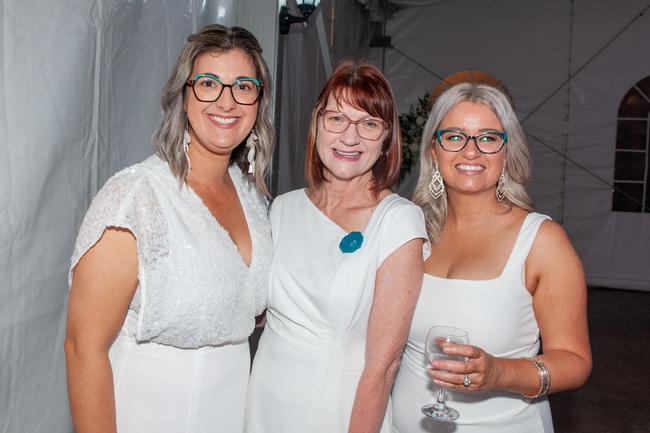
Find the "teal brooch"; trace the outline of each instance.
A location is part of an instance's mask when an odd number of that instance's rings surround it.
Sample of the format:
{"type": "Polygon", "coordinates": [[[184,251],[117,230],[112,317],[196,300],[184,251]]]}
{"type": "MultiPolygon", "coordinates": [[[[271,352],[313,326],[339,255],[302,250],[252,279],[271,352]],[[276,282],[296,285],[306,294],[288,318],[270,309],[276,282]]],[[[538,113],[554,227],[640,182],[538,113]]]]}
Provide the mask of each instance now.
{"type": "Polygon", "coordinates": [[[339,243],[339,247],[342,253],[351,253],[357,250],[362,246],[363,240],[363,236],[361,232],[357,231],[352,231],[343,237],[339,243]]]}

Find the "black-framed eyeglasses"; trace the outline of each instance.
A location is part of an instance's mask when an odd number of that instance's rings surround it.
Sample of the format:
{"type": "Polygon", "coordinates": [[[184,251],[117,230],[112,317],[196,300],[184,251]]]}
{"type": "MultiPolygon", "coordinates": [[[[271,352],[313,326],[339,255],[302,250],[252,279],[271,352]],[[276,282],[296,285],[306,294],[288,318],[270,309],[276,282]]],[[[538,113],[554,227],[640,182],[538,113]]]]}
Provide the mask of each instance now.
{"type": "Polygon", "coordinates": [[[389,128],[389,124],[380,119],[370,118],[366,118],[355,121],[353,121],[343,114],[337,111],[321,109],[319,113],[322,117],[323,128],[328,132],[337,133],[344,133],[350,125],[354,125],[359,136],[368,140],[376,140],[380,138],[384,130],[389,128]]]}
{"type": "Polygon", "coordinates": [[[187,81],[186,86],[191,87],[196,98],[202,102],[213,102],[219,99],[222,93],[224,88],[229,88],[232,96],[236,103],[243,105],[253,105],[258,101],[262,93],[263,87],[258,79],[250,77],[241,77],[231,84],[224,84],[219,77],[213,74],[207,73],[200,73],[195,75],[193,79],[187,81]]]}
{"type": "Polygon", "coordinates": [[[488,154],[498,153],[507,142],[507,133],[499,131],[490,131],[472,136],[456,130],[447,129],[436,130],[434,134],[434,139],[438,141],[440,145],[445,151],[454,152],[460,152],[466,147],[470,140],[473,140],[477,148],[481,153],[488,154]]]}

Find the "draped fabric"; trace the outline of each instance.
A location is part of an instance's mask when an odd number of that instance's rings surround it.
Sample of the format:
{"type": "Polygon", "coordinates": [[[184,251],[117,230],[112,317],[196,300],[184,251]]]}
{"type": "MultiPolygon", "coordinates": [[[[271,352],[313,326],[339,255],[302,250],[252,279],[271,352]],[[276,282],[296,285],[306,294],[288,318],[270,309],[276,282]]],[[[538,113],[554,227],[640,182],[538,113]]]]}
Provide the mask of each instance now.
{"type": "MultiPolygon", "coordinates": [[[[247,433],[287,433],[291,432],[332,433],[347,433],[358,383],[364,369],[366,341],[378,269],[386,258],[400,247],[413,239],[427,237],[421,208],[395,194],[385,197],[375,208],[363,232],[363,241],[358,249],[344,254],[339,245],[347,233],[312,203],[304,190],[296,190],[278,197],[272,206],[270,217],[274,242],[274,253],[269,280],[269,299],[266,324],[253,365],[247,400],[247,433]]],[[[390,433],[390,412],[388,408],[380,433],[390,433]]],[[[422,249],[426,258],[428,246],[422,249]]]]}

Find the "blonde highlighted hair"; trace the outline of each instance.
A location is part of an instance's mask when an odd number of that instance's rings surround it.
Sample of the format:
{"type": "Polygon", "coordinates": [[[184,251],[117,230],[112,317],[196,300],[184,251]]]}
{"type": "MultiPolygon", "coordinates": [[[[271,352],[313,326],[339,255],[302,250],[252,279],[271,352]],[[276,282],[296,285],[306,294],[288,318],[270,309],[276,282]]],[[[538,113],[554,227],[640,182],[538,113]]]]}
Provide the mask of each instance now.
{"type": "Polygon", "coordinates": [[[435,201],[429,193],[429,187],[435,168],[432,152],[435,132],[446,115],[457,104],[464,101],[484,104],[492,110],[499,119],[507,136],[507,142],[502,150],[506,152],[505,174],[508,188],[502,203],[532,211],[535,207],[525,188],[531,177],[531,164],[529,148],[525,135],[507,96],[496,88],[482,84],[462,83],[449,88],[439,96],[433,106],[425,126],[420,146],[420,168],[418,181],[412,197],[413,202],[421,206],[425,215],[427,230],[430,240],[435,243],[439,238],[447,217],[447,197],[446,192],[435,201]]]}
{"type": "MultiPolygon", "coordinates": [[[[255,172],[252,177],[257,189],[262,193],[269,196],[266,180],[272,159],[275,134],[270,118],[271,88],[271,77],[267,66],[262,56],[262,50],[255,36],[246,29],[238,27],[230,27],[214,24],[205,27],[195,34],[190,35],[180,54],[167,82],[162,92],[161,103],[163,114],[162,122],[152,137],[155,153],[169,164],[170,169],[180,182],[184,182],[190,167],[183,151],[183,134],[187,125],[187,118],[184,108],[184,99],[188,93],[185,85],[191,74],[195,60],[200,55],[207,52],[224,53],[234,49],[240,49],[248,55],[256,70],[256,77],[263,87],[257,110],[257,117],[253,128],[258,138],[255,161],[255,172]]],[[[248,166],[245,149],[241,144],[231,153],[231,163],[236,163],[247,177],[248,166]]]]}

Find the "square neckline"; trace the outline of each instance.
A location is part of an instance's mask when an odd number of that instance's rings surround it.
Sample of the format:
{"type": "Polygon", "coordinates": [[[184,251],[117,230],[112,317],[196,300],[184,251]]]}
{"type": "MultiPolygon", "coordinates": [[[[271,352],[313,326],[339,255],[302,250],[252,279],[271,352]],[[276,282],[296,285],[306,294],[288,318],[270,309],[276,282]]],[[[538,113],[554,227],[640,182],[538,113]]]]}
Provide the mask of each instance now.
{"type": "Polygon", "coordinates": [[[514,243],[506,261],[500,273],[497,277],[486,279],[477,279],[455,278],[449,278],[431,274],[424,272],[424,277],[427,277],[439,280],[443,280],[455,282],[472,283],[481,283],[498,281],[504,276],[513,258],[514,253],[516,250],[518,245],[521,241],[521,237],[529,219],[536,213],[534,212],[529,212],[524,219],[520,226],[514,243]]]}

